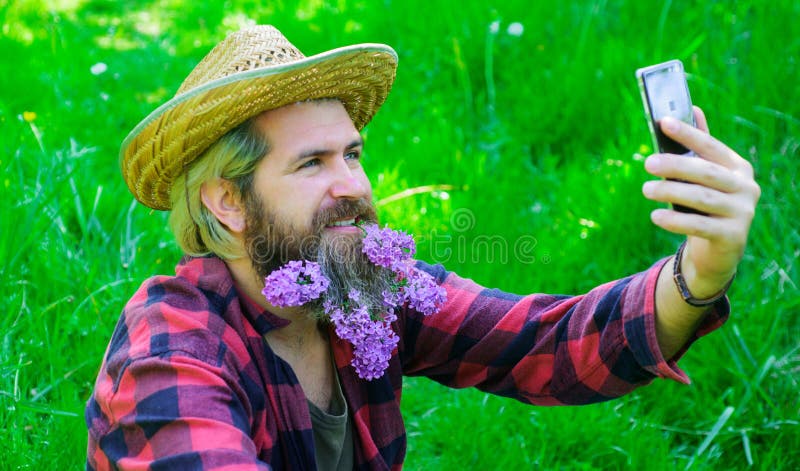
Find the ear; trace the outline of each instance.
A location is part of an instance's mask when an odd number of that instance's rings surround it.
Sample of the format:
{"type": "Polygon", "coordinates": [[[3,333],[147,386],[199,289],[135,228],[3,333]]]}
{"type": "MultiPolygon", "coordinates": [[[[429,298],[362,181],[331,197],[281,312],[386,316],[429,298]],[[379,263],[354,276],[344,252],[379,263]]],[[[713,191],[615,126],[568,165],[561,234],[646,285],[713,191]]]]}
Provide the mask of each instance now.
{"type": "Polygon", "coordinates": [[[237,234],[241,234],[244,230],[246,226],[246,222],[244,206],[241,202],[237,192],[230,181],[220,178],[216,178],[203,183],[200,190],[201,196],[201,200],[208,210],[212,212],[217,219],[230,230],[237,234]]]}

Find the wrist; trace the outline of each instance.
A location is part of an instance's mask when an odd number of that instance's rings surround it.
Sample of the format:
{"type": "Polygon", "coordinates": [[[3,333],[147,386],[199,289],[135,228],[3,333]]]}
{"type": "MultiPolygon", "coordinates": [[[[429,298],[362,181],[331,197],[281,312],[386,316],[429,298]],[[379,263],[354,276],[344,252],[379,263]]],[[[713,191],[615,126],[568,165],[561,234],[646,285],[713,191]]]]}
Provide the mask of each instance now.
{"type": "Polygon", "coordinates": [[[698,275],[696,268],[685,256],[686,242],[684,242],[677,251],[673,264],[673,279],[678,290],[685,302],[693,306],[706,306],[714,303],[724,297],[733,280],[735,273],[719,277],[702,277],[698,275]]]}

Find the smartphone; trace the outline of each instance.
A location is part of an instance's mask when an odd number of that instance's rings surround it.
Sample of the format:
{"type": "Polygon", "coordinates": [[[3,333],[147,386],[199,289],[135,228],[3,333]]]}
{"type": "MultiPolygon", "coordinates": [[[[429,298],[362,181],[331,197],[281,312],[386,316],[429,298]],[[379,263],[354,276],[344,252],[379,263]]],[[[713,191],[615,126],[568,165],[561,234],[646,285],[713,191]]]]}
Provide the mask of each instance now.
{"type": "MultiPolygon", "coordinates": [[[[685,122],[691,125],[696,126],[692,104],[682,62],[678,60],[673,60],[638,69],[636,73],[647,120],[653,141],[654,148],[659,152],[683,155],[694,158],[694,152],[668,137],[662,132],[659,123],[662,118],[669,116],[685,122]]],[[[679,205],[671,205],[676,211],[689,212],[702,214],[701,212],[679,205]]]]}

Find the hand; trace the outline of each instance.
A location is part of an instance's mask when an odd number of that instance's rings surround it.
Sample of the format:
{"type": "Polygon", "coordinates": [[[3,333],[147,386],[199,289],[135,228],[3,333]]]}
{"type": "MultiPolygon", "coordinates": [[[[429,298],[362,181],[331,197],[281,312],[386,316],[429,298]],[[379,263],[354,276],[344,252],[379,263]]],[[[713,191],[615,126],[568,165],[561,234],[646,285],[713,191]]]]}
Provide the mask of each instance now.
{"type": "Polygon", "coordinates": [[[645,169],[654,176],[683,180],[683,182],[666,180],[648,181],[642,186],[645,197],[656,201],[675,203],[702,211],[707,215],[686,213],[660,208],[651,212],[651,221],[670,232],[688,235],[681,271],[694,298],[709,298],[719,292],[734,274],[743,254],[755,210],[761,191],[754,179],[752,165],[724,144],[711,136],[702,109],[694,107],[697,129],[676,119],[665,118],[660,122],[663,133],[695,152],[699,158],[693,158],[671,154],[654,154],[645,160],[645,169]]]}

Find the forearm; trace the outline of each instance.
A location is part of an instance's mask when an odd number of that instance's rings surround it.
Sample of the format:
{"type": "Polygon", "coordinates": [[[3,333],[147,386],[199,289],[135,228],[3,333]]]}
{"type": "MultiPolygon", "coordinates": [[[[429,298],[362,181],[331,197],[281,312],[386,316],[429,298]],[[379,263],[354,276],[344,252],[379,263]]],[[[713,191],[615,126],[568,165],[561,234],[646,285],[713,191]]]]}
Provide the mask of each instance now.
{"type": "MultiPolygon", "coordinates": [[[[566,297],[543,295],[517,296],[486,289],[451,273],[447,276],[448,302],[440,313],[426,318],[407,312],[401,317],[402,339],[411,341],[400,345],[399,350],[405,374],[429,376],[444,384],[454,387],[471,387],[541,405],[566,404],[584,404],[621,396],[657,377],[669,378],[681,382],[689,380],[673,361],[662,356],[657,337],[655,317],[657,285],[661,271],[673,272],[670,264],[662,270],[667,260],[661,260],[644,272],[599,286],[582,296],[566,297]]],[[[688,335],[670,355],[674,361],[682,352],[682,348],[721,325],[727,314],[727,305],[717,304],[696,329],[687,329],[688,335]]]]}

